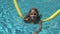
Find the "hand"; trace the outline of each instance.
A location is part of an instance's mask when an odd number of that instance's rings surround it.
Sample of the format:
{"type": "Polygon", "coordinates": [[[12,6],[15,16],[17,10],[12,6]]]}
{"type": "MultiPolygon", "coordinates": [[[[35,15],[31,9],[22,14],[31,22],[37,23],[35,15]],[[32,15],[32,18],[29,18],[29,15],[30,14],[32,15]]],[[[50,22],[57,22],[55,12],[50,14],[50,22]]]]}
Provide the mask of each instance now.
{"type": "Polygon", "coordinates": [[[38,34],[38,32],[34,32],[33,34],[38,34]]]}
{"type": "Polygon", "coordinates": [[[25,20],[29,20],[29,17],[25,19],[25,20]]]}
{"type": "Polygon", "coordinates": [[[24,19],[27,20],[28,20],[28,18],[24,19]]]}

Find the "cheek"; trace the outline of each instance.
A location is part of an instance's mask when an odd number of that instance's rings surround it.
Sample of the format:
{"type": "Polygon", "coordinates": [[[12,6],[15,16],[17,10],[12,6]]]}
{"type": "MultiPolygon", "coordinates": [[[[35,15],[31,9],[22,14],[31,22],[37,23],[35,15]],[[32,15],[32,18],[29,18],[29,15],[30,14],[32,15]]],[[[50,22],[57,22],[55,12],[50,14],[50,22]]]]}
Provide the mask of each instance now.
{"type": "Polygon", "coordinates": [[[30,17],[36,17],[36,15],[30,15],[30,17]]]}
{"type": "Polygon", "coordinates": [[[30,15],[30,17],[33,17],[33,15],[30,15]]]}

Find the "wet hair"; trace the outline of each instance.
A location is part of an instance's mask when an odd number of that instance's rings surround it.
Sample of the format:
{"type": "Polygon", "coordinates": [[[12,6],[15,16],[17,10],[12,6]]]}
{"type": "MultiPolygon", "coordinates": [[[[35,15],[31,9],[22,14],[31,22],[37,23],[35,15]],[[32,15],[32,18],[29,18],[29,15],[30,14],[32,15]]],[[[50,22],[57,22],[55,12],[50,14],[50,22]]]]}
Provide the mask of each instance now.
{"type": "Polygon", "coordinates": [[[36,10],[34,11],[38,14],[36,15],[39,15],[38,10],[39,9],[33,8],[31,10],[30,8],[29,14],[30,14],[32,10],[36,10]]]}

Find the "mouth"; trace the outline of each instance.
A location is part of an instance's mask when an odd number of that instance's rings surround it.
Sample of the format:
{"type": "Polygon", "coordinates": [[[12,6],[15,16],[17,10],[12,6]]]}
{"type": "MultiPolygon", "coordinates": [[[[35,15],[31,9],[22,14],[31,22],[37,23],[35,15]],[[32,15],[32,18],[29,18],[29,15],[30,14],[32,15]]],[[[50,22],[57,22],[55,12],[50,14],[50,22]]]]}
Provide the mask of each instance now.
{"type": "Polygon", "coordinates": [[[30,15],[30,18],[33,20],[37,19],[36,18],[36,16],[32,15],[30,15]]]}

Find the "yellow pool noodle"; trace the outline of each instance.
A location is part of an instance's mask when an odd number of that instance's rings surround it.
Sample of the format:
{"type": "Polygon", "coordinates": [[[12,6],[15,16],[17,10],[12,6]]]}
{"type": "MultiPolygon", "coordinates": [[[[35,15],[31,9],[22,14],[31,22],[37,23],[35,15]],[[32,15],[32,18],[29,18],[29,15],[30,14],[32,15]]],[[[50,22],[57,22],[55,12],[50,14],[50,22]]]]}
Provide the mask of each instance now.
{"type": "MultiPolygon", "coordinates": [[[[60,14],[60,9],[58,10],[54,13],[54,14],[47,18],[41,21],[45,22],[51,20],[56,17],[56,16],[60,14]]],[[[16,8],[17,12],[20,17],[24,18],[24,17],[20,9],[16,0],[12,0],[14,1],[14,4],[16,8]]]]}
{"type": "Polygon", "coordinates": [[[24,18],[24,17],[19,7],[17,2],[15,1],[17,0],[13,0],[14,2],[14,4],[18,13],[19,16],[23,18],[24,18]]]}
{"type": "Polygon", "coordinates": [[[56,16],[60,14],[60,9],[58,10],[54,13],[54,14],[47,18],[43,20],[43,22],[51,20],[56,17],[56,16]]]}

